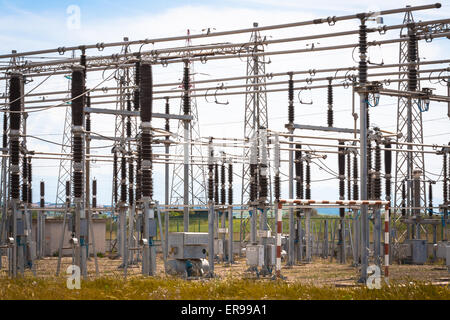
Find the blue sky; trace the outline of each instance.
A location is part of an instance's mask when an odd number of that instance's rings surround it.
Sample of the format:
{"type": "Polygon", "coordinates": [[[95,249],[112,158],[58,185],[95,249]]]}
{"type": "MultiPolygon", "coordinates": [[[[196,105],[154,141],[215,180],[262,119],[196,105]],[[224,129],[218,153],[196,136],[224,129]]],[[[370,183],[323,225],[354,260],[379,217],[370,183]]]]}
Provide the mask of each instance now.
{"type": "MultiPolygon", "coordinates": [[[[0,53],[6,53],[14,49],[24,51],[101,42],[119,41],[127,35],[131,40],[183,34],[189,29],[198,34],[205,27],[214,27],[218,31],[249,27],[256,21],[263,25],[293,22],[346,14],[402,7],[407,4],[415,5],[430,4],[434,1],[399,1],[329,0],[304,1],[292,0],[163,1],[0,1],[0,11],[2,15],[0,22],[0,53]],[[69,15],[66,10],[71,5],[78,5],[81,11],[81,29],[68,31],[66,24],[69,15]]],[[[198,99],[199,114],[202,136],[229,136],[240,138],[243,134],[243,97],[229,97],[230,105],[226,107],[198,99]]],[[[327,52],[312,54],[273,57],[266,67],[266,72],[271,72],[354,65],[350,50],[335,53],[327,52]]],[[[443,104],[432,104],[429,112],[423,115],[425,143],[446,143],[449,139],[448,118],[443,104]]],[[[64,113],[60,110],[49,113],[40,113],[29,116],[29,132],[60,143],[64,113]]],[[[304,92],[305,99],[313,98],[314,106],[296,105],[298,123],[324,125],[326,102],[322,92],[304,92]]],[[[214,78],[245,74],[245,61],[232,60],[195,66],[200,78],[214,78]]],[[[351,30],[357,28],[357,21],[338,23],[334,27],[318,26],[267,32],[263,35],[275,38],[351,30]]],[[[37,183],[41,178],[47,182],[48,200],[53,202],[55,191],[57,162],[47,163],[36,160],[34,174],[34,200],[38,199],[37,183]]],[[[268,101],[270,126],[275,130],[284,130],[287,94],[271,94],[268,101]]],[[[373,123],[390,129],[395,129],[395,99],[383,98],[380,107],[373,111],[373,123]]],[[[352,118],[349,110],[351,94],[344,90],[336,90],[336,107],[335,122],[342,126],[352,127],[352,118]]],[[[91,172],[99,180],[99,203],[106,204],[110,203],[111,181],[110,166],[97,164],[91,172]]],[[[428,44],[420,44],[422,59],[446,59],[450,50],[449,39],[440,39],[428,44]]],[[[313,183],[313,198],[337,199],[337,180],[313,183]]],[[[374,48],[369,51],[374,60],[382,59],[387,63],[398,63],[398,45],[391,45],[381,50],[374,48]]],[[[175,66],[165,69],[158,67],[154,69],[155,82],[179,81],[181,68],[175,66]]],[[[441,9],[414,13],[416,20],[442,19],[450,17],[450,4],[446,1],[441,9]]],[[[93,117],[93,124],[98,132],[113,134],[112,119],[93,117]]],[[[156,198],[162,202],[163,166],[155,168],[156,198]]],[[[44,85],[46,90],[61,90],[67,88],[67,80],[56,77],[44,85]]],[[[58,147],[33,140],[29,140],[30,149],[59,152],[58,147]]],[[[428,161],[430,173],[439,174],[441,167],[440,158],[430,156],[428,161]]],[[[355,42],[355,38],[344,38],[344,40],[321,40],[319,45],[331,45],[355,42]]],[[[331,177],[317,166],[313,166],[313,181],[331,177]]],[[[226,38],[218,38],[210,41],[248,41],[249,34],[226,38]]],[[[385,24],[401,24],[403,15],[385,16],[385,24]]],[[[306,43],[268,47],[268,51],[306,46],[306,43]]],[[[88,85],[93,86],[101,80],[101,75],[92,74],[88,78],[88,85]]],[[[327,160],[336,171],[337,160],[330,156],[327,160]]],[[[386,34],[387,38],[398,38],[398,31],[386,34]]],[[[435,190],[436,198],[440,198],[441,188],[438,184],[435,190]]],[[[180,101],[175,101],[172,108],[177,111],[180,101]]],[[[163,106],[159,101],[154,108],[161,111],[163,106]]],[[[385,39],[372,34],[370,39],[385,39]]],[[[239,189],[237,185],[235,199],[239,198],[239,189]]],[[[94,50],[87,55],[102,54],[94,50]]],[[[437,87],[433,84],[424,83],[423,86],[437,87]]],[[[438,87],[438,93],[444,94],[443,88],[438,87]]],[[[0,83],[0,91],[4,88],[5,83],[0,83]]],[[[282,190],[287,197],[286,185],[282,190]]],[[[106,148],[102,154],[110,153],[106,148]]],[[[193,44],[200,44],[200,39],[193,44]]],[[[285,166],[283,172],[288,173],[285,166]]]]}

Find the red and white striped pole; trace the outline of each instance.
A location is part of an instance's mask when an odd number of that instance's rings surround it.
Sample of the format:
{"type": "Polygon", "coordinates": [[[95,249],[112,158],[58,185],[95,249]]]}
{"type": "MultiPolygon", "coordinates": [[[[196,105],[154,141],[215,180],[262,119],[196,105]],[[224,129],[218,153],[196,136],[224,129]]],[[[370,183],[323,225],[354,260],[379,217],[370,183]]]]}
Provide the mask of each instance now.
{"type": "Polygon", "coordinates": [[[385,281],[387,282],[389,278],[389,227],[390,209],[389,205],[385,205],[385,217],[384,221],[385,223],[385,239],[384,243],[385,265],[384,264],[385,270],[384,269],[385,276],[385,281]]]}
{"type": "Polygon", "coordinates": [[[277,226],[276,227],[276,264],[275,268],[276,272],[276,278],[281,278],[281,246],[282,224],[282,204],[280,201],[280,178],[279,174],[280,162],[280,146],[278,134],[277,132],[274,137],[274,161],[275,183],[275,205],[277,226]]]}
{"type": "Polygon", "coordinates": [[[277,245],[276,252],[276,274],[277,278],[281,278],[281,245],[282,225],[282,204],[277,202],[276,207],[276,217],[277,221],[276,236],[276,247],[277,245]]]}

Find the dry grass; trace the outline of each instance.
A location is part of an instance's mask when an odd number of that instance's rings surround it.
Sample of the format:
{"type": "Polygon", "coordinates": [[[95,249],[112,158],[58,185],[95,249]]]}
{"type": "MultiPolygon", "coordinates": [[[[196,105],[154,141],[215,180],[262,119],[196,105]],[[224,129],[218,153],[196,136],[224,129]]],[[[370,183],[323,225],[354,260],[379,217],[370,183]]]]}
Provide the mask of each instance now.
{"type": "Polygon", "coordinates": [[[361,286],[354,286],[359,275],[359,270],[347,264],[343,265],[325,259],[315,258],[312,263],[296,265],[290,268],[282,268],[282,274],[288,277],[286,281],[274,281],[267,279],[245,279],[253,276],[246,272],[247,268],[244,258],[237,258],[236,263],[231,266],[220,264],[215,265],[216,278],[212,280],[185,280],[164,275],[162,256],[157,254],[157,276],[153,278],[144,278],[140,273],[140,263],[129,267],[127,281],[123,275],[123,269],[117,268],[122,263],[120,259],[99,258],[100,277],[96,277],[93,258],[88,263],[89,279],[81,282],[81,290],[70,290],[66,288],[66,267],[71,264],[71,258],[64,257],[60,277],[55,276],[57,258],[47,258],[37,261],[36,269],[37,277],[33,277],[31,271],[27,270],[24,277],[13,280],[9,279],[4,268],[0,273],[0,299],[154,299],[212,299],[216,300],[227,299],[390,299],[439,299],[450,300],[449,273],[442,263],[418,266],[410,265],[391,265],[391,285],[378,290],[371,290],[361,286]]]}
{"type": "Polygon", "coordinates": [[[297,282],[227,279],[205,280],[188,281],[176,278],[147,278],[139,277],[126,280],[115,278],[99,278],[92,280],[82,281],[80,290],[70,290],[66,288],[66,281],[64,277],[45,279],[27,277],[15,280],[5,279],[0,279],[0,299],[66,300],[79,299],[132,299],[183,300],[200,299],[204,300],[251,299],[261,300],[266,299],[301,300],[305,299],[368,300],[376,299],[391,300],[414,299],[435,299],[450,300],[450,288],[446,286],[434,286],[429,284],[417,282],[411,282],[404,284],[392,284],[381,289],[369,289],[364,287],[346,288],[337,288],[330,286],[318,287],[297,282]]]}

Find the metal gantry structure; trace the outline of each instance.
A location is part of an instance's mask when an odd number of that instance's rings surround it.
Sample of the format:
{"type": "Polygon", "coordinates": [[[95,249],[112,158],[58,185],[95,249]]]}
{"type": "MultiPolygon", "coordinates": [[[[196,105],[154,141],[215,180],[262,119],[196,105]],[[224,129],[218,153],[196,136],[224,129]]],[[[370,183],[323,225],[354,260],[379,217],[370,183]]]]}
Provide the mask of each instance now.
{"type": "Polygon", "coordinates": [[[281,260],[287,250],[286,267],[311,262],[314,256],[336,258],[339,263],[346,263],[351,255],[353,265],[361,268],[360,282],[366,282],[371,263],[384,267],[384,276],[388,279],[390,259],[401,251],[388,250],[391,242],[396,246],[417,246],[425,225],[433,225],[433,244],[437,245],[437,226],[442,230],[441,242],[447,244],[450,145],[425,144],[423,140],[422,113],[428,110],[430,101],[450,104],[450,97],[420,86],[420,81],[437,80],[448,87],[448,59],[425,61],[419,59],[418,42],[450,37],[449,19],[413,22],[411,12],[440,8],[441,4],[433,4],[260,27],[256,22],[251,28],[164,38],[104,43],[0,55],[0,59],[11,59],[7,67],[0,66],[0,79],[6,82],[5,102],[0,104],[4,117],[2,158],[0,254],[8,257],[8,273],[13,277],[29,268],[36,275],[36,260],[45,257],[45,221],[56,212],[63,212],[62,235],[59,244],[57,275],[60,271],[66,230],[70,235],[69,242],[72,253],[72,266],[77,266],[84,277],[88,277],[88,259],[93,254],[98,272],[92,217],[96,213],[109,212],[117,228],[116,247],[125,277],[130,265],[140,263],[142,274],[152,276],[157,274],[157,245],[161,245],[165,272],[178,271],[188,277],[197,274],[215,277],[214,263],[234,264],[235,247],[242,253],[244,248],[249,271],[259,276],[283,277],[281,260]],[[201,137],[196,97],[220,97],[221,96],[245,96],[243,139],[229,137],[201,137]],[[359,60],[356,66],[329,68],[313,68],[266,73],[266,66],[271,56],[342,50],[359,50],[359,60]],[[51,112],[57,108],[66,108],[62,148],[59,153],[29,150],[27,140],[37,138],[26,129],[30,115],[37,112],[51,112]],[[55,206],[45,206],[45,184],[41,182],[39,207],[32,204],[32,159],[61,162],[55,206]],[[295,119],[295,94],[305,90],[327,91],[327,126],[299,123],[295,119]],[[214,79],[198,80],[194,78],[194,63],[246,58],[246,75],[214,79]],[[275,39],[263,37],[260,32],[322,24],[332,25],[345,20],[358,20],[360,24],[357,30],[275,39]],[[337,89],[350,87],[359,98],[359,112],[355,102],[352,109],[353,128],[336,127],[334,119],[334,96],[337,89]],[[382,97],[398,97],[397,132],[372,126],[369,118],[382,97]],[[443,201],[434,207],[430,180],[427,201],[424,154],[442,157],[443,201]],[[92,161],[112,164],[111,207],[100,207],[97,203],[97,183],[92,174],[92,161]],[[315,182],[310,175],[314,164],[338,179],[336,199],[317,200],[312,190],[315,182]],[[356,43],[272,51],[264,50],[265,46],[350,35],[359,36],[356,43]],[[268,123],[269,95],[277,92],[287,93],[286,105],[287,113],[285,129],[273,130],[268,123]],[[369,65],[368,47],[400,44],[399,64],[369,65]],[[71,81],[69,90],[42,92],[33,91],[54,75],[64,75],[71,81]],[[162,84],[154,74],[155,68],[164,68],[171,64],[182,66],[182,80],[162,84]],[[189,231],[190,210],[208,211],[208,233],[189,231]],[[114,136],[105,136],[96,131],[90,115],[114,116],[114,136]],[[221,42],[192,45],[191,40],[249,33],[251,40],[239,43],[221,42]],[[165,165],[164,204],[156,200],[153,178],[155,166],[165,165]],[[397,25],[370,27],[368,22],[380,15],[405,14],[403,22],[397,25]],[[313,209],[321,207],[338,208],[340,216],[335,219],[313,217],[313,209]],[[169,218],[173,211],[183,212],[183,232],[170,232],[169,218]],[[237,165],[242,166],[240,202],[233,201],[233,183],[237,165]],[[403,30],[399,38],[376,41],[368,41],[369,34],[403,30]],[[109,154],[93,153],[94,141],[114,142],[109,154]],[[239,246],[234,245],[233,217],[236,210],[240,217],[239,246]],[[22,60],[26,57],[54,53],[63,57],[35,62],[22,60]],[[396,156],[394,200],[391,204],[391,168],[394,151],[396,156]],[[330,169],[327,155],[337,155],[338,174],[330,169]],[[86,81],[94,73],[102,74],[102,80],[90,88],[86,81]],[[121,50],[110,55],[87,55],[96,49],[101,50],[121,50]],[[179,98],[181,107],[179,114],[170,113],[170,105],[179,98]],[[398,234],[397,225],[407,225],[406,242],[398,234]],[[43,79],[36,87],[29,89],[28,78],[43,79]],[[161,99],[165,104],[164,113],[157,113],[155,107],[161,99]],[[142,46],[150,43],[162,46],[149,51],[142,50],[142,46]],[[37,233],[33,231],[32,211],[37,211],[37,233]],[[287,210],[288,229],[283,231],[283,210],[287,210]],[[184,47],[163,45],[171,42],[185,40],[184,47]],[[80,56],[64,57],[66,51],[80,51],[80,56]],[[170,131],[173,120],[178,122],[177,133],[170,131]],[[390,83],[398,83],[398,90],[387,88],[390,83]],[[311,130],[332,135],[305,134],[311,130]],[[272,228],[269,212],[276,214],[272,228]],[[288,198],[281,196],[287,184],[288,198]],[[243,234],[248,221],[249,237],[243,234]],[[164,127],[158,128],[158,120],[164,120],[164,127]],[[164,146],[164,152],[157,152],[157,146],[164,146]],[[427,64],[433,69],[418,69],[427,64]],[[164,212],[164,229],[160,214],[164,212]],[[315,219],[322,219],[318,227],[315,219]],[[381,186],[384,179],[384,196],[381,186]]]}
{"type": "MultiPolygon", "coordinates": [[[[412,99],[409,97],[398,97],[397,122],[397,130],[398,136],[397,141],[409,143],[407,146],[399,145],[399,149],[405,148],[409,150],[408,152],[396,152],[396,162],[394,199],[395,207],[400,207],[404,206],[413,207],[418,207],[426,205],[425,168],[425,164],[423,150],[423,134],[421,102],[420,99],[412,99]],[[420,183],[420,203],[413,203],[413,170],[420,170],[422,183],[420,183]],[[404,202],[402,195],[403,184],[406,184],[406,203],[401,204],[404,202]],[[417,152],[409,152],[412,150],[417,150],[417,152]]],[[[399,64],[414,63],[419,60],[419,56],[418,41],[413,39],[411,41],[399,43],[399,64]]],[[[399,77],[404,80],[398,83],[398,89],[401,91],[420,91],[420,82],[410,80],[411,75],[417,74],[419,66],[403,66],[399,68],[399,72],[405,72],[405,74],[399,77]]],[[[403,23],[411,26],[401,30],[401,36],[410,36],[415,34],[413,14],[407,11],[403,20],[403,23]]],[[[409,240],[414,232],[409,225],[407,231],[403,237],[409,240]]],[[[407,210],[407,216],[413,216],[411,210],[407,210]]]]}
{"type": "MultiPolygon", "coordinates": [[[[203,165],[199,165],[193,161],[188,161],[187,173],[188,179],[186,179],[184,171],[184,164],[173,164],[172,179],[169,200],[171,204],[178,205],[182,204],[192,205],[196,204],[203,205],[207,204],[206,173],[203,165]],[[185,191],[189,196],[185,203],[185,191]]],[[[190,99],[190,114],[192,117],[188,124],[188,136],[192,141],[196,141],[201,138],[198,111],[197,100],[195,96],[190,99]]],[[[189,90],[195,89],[195,73],[194,62],[188,61],[189,71],[189,90]]],[[[191,143],[188,147],[190,152],[190,157],[202,157],[202,147],[191,143]]],[[[181,139],[186,135],[184,122],[180,120],[178,124],[177,136],[181,139]]],[[[183,153],[184,145],[175,145],[175,153],[179,154],[183,153]]],[[[190,38],[186,38],[185,47],[192,47],[192,42],[190,38]]],[[[183,113],[183,105],[181,102],[180,107],[180,114],[183,113]]],[[[188,51],[186,55],[189,60],[190,55],[188,51]]],[[[190,35],[189,29],[187,34],[190,35]]]]}

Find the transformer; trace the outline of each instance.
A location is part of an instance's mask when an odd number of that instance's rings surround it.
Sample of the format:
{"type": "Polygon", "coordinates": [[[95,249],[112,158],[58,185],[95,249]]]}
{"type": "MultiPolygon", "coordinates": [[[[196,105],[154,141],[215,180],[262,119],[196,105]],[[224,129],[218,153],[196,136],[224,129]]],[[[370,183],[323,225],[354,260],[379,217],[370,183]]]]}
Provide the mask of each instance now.
{"type": "Polygon", "coordinates": [[[208,243],[208,233],[192,232],[175,232],[169,233],[168,242],[168,254],[169,258],[180,259],[202,259],[206,258],[207,249],[208,243]]]}

